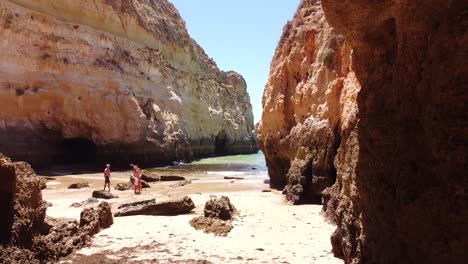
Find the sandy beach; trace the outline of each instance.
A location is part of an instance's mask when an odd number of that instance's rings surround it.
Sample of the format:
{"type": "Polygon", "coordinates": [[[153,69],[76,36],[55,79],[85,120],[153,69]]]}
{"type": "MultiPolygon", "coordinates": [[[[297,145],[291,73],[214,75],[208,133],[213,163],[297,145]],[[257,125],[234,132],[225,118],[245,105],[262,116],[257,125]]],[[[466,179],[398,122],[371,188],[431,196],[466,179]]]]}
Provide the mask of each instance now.
{"type": "MultiPolygon", "coordinates": [[[[341,259],[334,258],[331,252],[330,235],[334,231],[334,226],[326,222],[321,213],[321,205],[308,205],[294,206],[287,204],[280,191],[261,192],[270,188],[265,182],[268,177],[265,170],[239,171],[219,169],[212,171],[207,170],[203,165],[185,171],[179,168],[163,169],[160,173],[176,175],[181,174],[193,183],[180,187],[170,187],[176,182],[161,182],[151,183],[151,188],[144,189],[142,195],[135,195],[132,190],[122,191],[111,189],[112,193],[119,195],[118,199],[107,200],[115,213],[119,204],[155,198],[158,202],[186,195],[191,197],[196,206],[192,214],[175,216],[134,216],[114,218],[114,224],[96,235],[88,246],[63,259],[58,263],[343,263],[341,259]],[[213,196],[228,196],[238,211],[232,223],[234,227],[226,237],[221,237],[195,230],[189,223],[191,219],[203,213],[204,204],[213,196]],[[240,176],[241,180],[224,180],[225,175],[240,176]]],[[[67,175],[61,176],[48,176],[47,189],[43,190],[43,199],[52,204],[47,211],[47,216],[74,218],[78,219],[82,208],[69,207],[73,203],[83,201],[90,197],[93,190],[102,189],[103,183],[102,173],[90,173],[67,175]],[[88,181],[90,187],[77,190],[67,190],[68,184],[88,181]]],[[[112,188],[119,182],[127,182],[130,171],[112,172],[112,188]]]]}

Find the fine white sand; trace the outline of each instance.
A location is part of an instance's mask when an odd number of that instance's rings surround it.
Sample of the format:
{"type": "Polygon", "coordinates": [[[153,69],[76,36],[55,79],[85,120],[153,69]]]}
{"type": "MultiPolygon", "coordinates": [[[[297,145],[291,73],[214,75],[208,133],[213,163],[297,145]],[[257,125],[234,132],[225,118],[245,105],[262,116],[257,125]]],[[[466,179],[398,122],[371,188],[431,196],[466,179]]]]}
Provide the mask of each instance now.
{"type": "MultiPolygon", "coordinates": [[[[117,206],[123,202],[130,202],[154,198],[158,201],[167,200],[174,196],[189,195],[197,206],[193,214],[168,217],[164,216],[135,216],[114,218],[114,224],[96,235],[91,244],[72,255],[90,255],[104,252],[109,258],[117,260],[125,258],[143,263],[158,260],[158,263],[168,263],[190,259],[205,260],[216,263],[344,263],[341,259],[334,258],[331,252],[330,236],[334,229],[333,225],[327,223],[321,214],[321,205],[307,205],[293,206],[286,203],[280,192],[261,192],[262,189],[269,189],[262,179],[234,182],[226,180],[219,183],[204,182],[203,180],[178,188],[169,187],[169,183],[156,183],[149,189],[145,189],[143,194],[137,196],[131,191],[120,192],[110,189],[114,193],[120,195],[119,199],[109,200],[115,212],[117,206]],[[210,195],[227,196],[239,211],[233,222],[234,227],[227,237],[219,237],[196,230],[188,224],[192,218],[202,214],[205,202],[210,199],[210,195]]],[[[70,208],[72,202],[80,202],[90,197],[92,190],[102,188],[102,177],[99,173],[76,176],[57,177],[43,192],[43,198],[54,205],[47,210],[48,216],[59,217],[78,218],[82,208],[70,208]],[[84,180],[90,182],[91,187],[80,190],[66,190],[64,186],[71,182],[79,182],[84,180]]],[[[124,172],[115,176],[113,183],[126,181],[128,173],[124,172]]],[[[73,263],[70,259],[61,263],[73,263]]]]}

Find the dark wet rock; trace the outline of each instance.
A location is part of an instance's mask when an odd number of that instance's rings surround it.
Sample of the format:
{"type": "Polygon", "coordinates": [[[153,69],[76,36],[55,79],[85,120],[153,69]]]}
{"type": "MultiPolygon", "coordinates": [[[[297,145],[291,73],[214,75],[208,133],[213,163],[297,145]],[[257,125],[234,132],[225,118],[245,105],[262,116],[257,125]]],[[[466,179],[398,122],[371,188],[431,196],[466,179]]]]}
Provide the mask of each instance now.
{"type": "Polygon", "coordinates": [[[155,176],[151,175],[151,176],[145,174],[144,173],[141,177],[143,181],[148,182],[155,182],[160,181],[160,177],[159,176],[155,176]]]}
{"type": "Polygon", "coordinates": [[[68,189],[80,189],[84,188],[89,187],[89,183],[85,182],[83,183],[74,183],[70,185],[69,185],[68,189]]]}
{"type": "MultiPolygon", "coordinates": [[[[123,191],[130,190],[134,189],[134,185],[133,184],[128,182],[129,183],[119,183],[115,185],[114,189],[116,190],[123,191]]],[[[142,188],[151,188],[151,186],[149,184],[144,181],[142,181],[142,188]]]]}
{"type": "Polygon", "coordinates": [[[265,179],[264,182],[264,184],[270,184],[270,179],[265,179]]]}
{"type": "Polygon", "coordinates": [[[119,183],[115,185],[114,189],[116,190],[123,191],[130,190],[134,188],[133,184],[129,183],[119,183]]]}
{"type": "Polygon", "coordinates": [[[212,233],[218,236],[227,236],[227,234],[231,231],[233,227],[231,223],[227,221],[224,221],[219,219],[206,217],[202,216],[198,216],[190,220],[189,223],[191,226],[198,230],[202,230],[206,233],[212,233]]]}
{"type": "Polygon", "coordinates": [[[262,192],[267,193],[267,192],[271,192],[271,189],[265,189],[263,190],[262,191],[262,192]]]}
{"type": "Polygon", "coordinates": [[[179,176],[170,175],[168,176],[160,176],[160,181],[181,181],[186,180],[185,177],[179,176]]]}
{"type": "Polygon", "coordinates": [[[115,217],[125,216],[140,215],[165,215],[170,216],[190,213],[195,207],[194,203],[190,197],[187,196],[181,199],[166,201],[162,202],[153,204],[146,204],[126,207],[115,213],[115,217]]]}
{"type": "Polygon", "coordinates": [[[78,203],[74,203],[70,206],[73,207],[77,208],[81,207],[97,203],[100,201],[96,198],[92,197],[90,198],[88,198],[88,199],[78,203]]]}
{"type": "Polygon", "coordinates": [[[129,203],[124,203],[118,206],[118,209],[122,209],[122,208],[138,206],[143,205],[155,204],[156,203],[156,199],[149,199],[151,200],[146,200],[140,201],[129,203]]]}
{"type": "Polygon", "coordinates": [[[54,205],[52,203],[48,202],[46,203],[47,207],[52,207],[54,205]]]}
{"type": "Polygon", "coordinates": [[[120,197],[111,193],[111,192],[99,190],[96,190],[92,192],[92,197],[96,198],[107,199],[111,199],[118,198],[120,197]]]}
{"type": "Polygon", "coordinates": [[[250,168],[253,170],[257,170],[257,168],[255,167],[250,168]]]}
{"type": "Polygon", "coordinates": [[[225,176],[224,179],[231,180],[241,180],[245,178],[243,177],[237,177],[229,176],[225,176]]]}
{"type": "Polygon", "coordinates": [[[222,198],[216,199],[218,198],[213,198],[206,202],[204,210],[204,216],[207,217],[214,218],[218,218],[222,220],[230,220],[232,217],[236,209],[235,209],[234,205],[231,204],[229,198],[225,196],[220,197],[222,198]]]}
{"type": "Polygon", "coordinates": [[[183,180],[185,181],[181,181],[174,184],[170,185],[170,187],[175,188],[182,187],[188,184],[191,184],[192,183],[191,180],[183,180]]]}

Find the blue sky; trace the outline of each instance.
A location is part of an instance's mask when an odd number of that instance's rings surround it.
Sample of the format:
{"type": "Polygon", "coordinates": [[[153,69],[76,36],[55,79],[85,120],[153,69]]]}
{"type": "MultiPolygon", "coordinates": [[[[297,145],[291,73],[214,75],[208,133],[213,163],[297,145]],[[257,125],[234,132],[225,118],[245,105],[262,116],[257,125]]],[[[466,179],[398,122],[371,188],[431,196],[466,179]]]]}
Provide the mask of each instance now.
{"type": "Polygon", "coordinates": [[[185,21],[190,35],[199,43],[208,55],[213,58],[221,70],[234,70],[240,73],[246,79],[256,122],[260,120],[262,111],[261,102],[264,87],[268,78],[270,63],[282,32],[283,27],[287,21],[292,19],[300,0],[241,0],[231,1],[209,0],[169,0],[174,4],[185,21]]]}

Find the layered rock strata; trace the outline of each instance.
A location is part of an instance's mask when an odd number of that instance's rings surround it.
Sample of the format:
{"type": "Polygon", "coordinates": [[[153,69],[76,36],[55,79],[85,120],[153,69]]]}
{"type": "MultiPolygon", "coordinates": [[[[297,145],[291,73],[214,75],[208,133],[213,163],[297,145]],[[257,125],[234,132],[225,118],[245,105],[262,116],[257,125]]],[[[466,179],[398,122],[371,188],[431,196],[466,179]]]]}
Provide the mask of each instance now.
{"type": "MultiPolygon", "coordinates": [[[[327,141],[328,133],[316,134],[313,125],[304,130],[303,136],[314,142],[312,145],[301,142],[282,145],[298,125],[296,120],[301,113],[294,103],[297,96],[304,97],[302,107],[307,108],[334,109],[335,101],[318,104],[309,103],[322,98],[315,93],[305,94],[294,85],[308,79],[287,70],[275,71],[274,65],[286,65],[292,61],[304,61],[322,47],[317,40],[306,43],[305,38],[295,40],[301,44],[281,42],[279,49],[283,48],[292,56],[284,56],[284,60],[273,61],[271,78],[265,92],[263,117],[259,132],[259,143],[270,160],[269,167],[272,183],[283,185],[292,182],[288,177],[296,159],[296,149],[305,148],[305,156],[333,148],[330,165],[336,172],[336,183],[323,192],[324,210],[338,226],[331,239],[335,255],[344,257],[345,263],[461,263],[468,257],[465,249],[468,242],[468,183],[466,175],[467,132],[466,99],[468,68],[465,58],[468,53],[467,14],[468,6],[466,1],[370,1],[364,0],[352,1],[321,0],[325,16],[313,24],[328,23],[344,38],[341,51],[342,65],[349,65],[347,77],[340,98],[346,93],[347,84],[352,84],[357,91],[344,107],[350,111],[333,112],[330,116],[339,120],[334,136],[338,141],[327,141]],[[270,88],[274,75],[283,76],[286,84],[270,88]],[[308,46],[311,52],[295,55],[291,46],[308,46]],[[279,91],[283,99],[276,102],[271,91],[279,91]]],[[[306,11],[319,5],[319,1],[303,1],[298,14],[305,11],[305,18],[314,19],[314,12],[306,11]]],[[[330,117],[313,113],[318,122],[330,123],[330,117]]],[[[297,14],[292,29],[286,28],[289,32],[300,32],[297,14]]],[[[302,181],[297,188],[305,196],[307,181],[302,181]]],[[[324,79],[315,79],[313,87],[320,87],[324,79]]]]}
{"type": "Polygon", "coordinates": [[[236,72],[222,72],[203,50],[188,34],[183,21],[174,6],[167,1],[132,0],[128,1],[64,1],[5,0],[0,2],[0,105],[0,150],[16,159],[27,160],[39,165],[60,161],[87,161],[96,162],[137,161],[141,164],[148,163],[161,163],[216,154],[250,153],[257,150],[252,134],[254,128],[252,111],[244,79],[236,72]]]}
{"type": "Polygon", "coordinates": [[[46,216],[47,203],[43,201],[40,186],[40,181],[30,166],[24,162],[13,162],[0,153],[0,175],[3,183],[0,188],[0,209],[3,215],[0,219],[0,263],[47,263],[69,254],[75,249],[82,247],[89,241],[91,237],[102,229],[110,226],[113,222],[110,205],[104,202],[95,208],[87,208],[82,211],[80,221],[65,219],[53,219],[46,216]]]}
{"type": "Polygon", "coordinates": [[[319,1],[308,0],[302,2],[293,20],[287,23],[271,65],[270,76],[264,92],[262,119],[258,129],[258,143],[265,155],[272,187],[283,188],[288,199],[295,203],[321,201],[321,192],[335,182],[336,172],[333,161],[341,142],[351,128],[355,125],[357,108],[356,95],[360,88],[351,67],[351,49],[327,22],[321,9],[319,1]]]}

